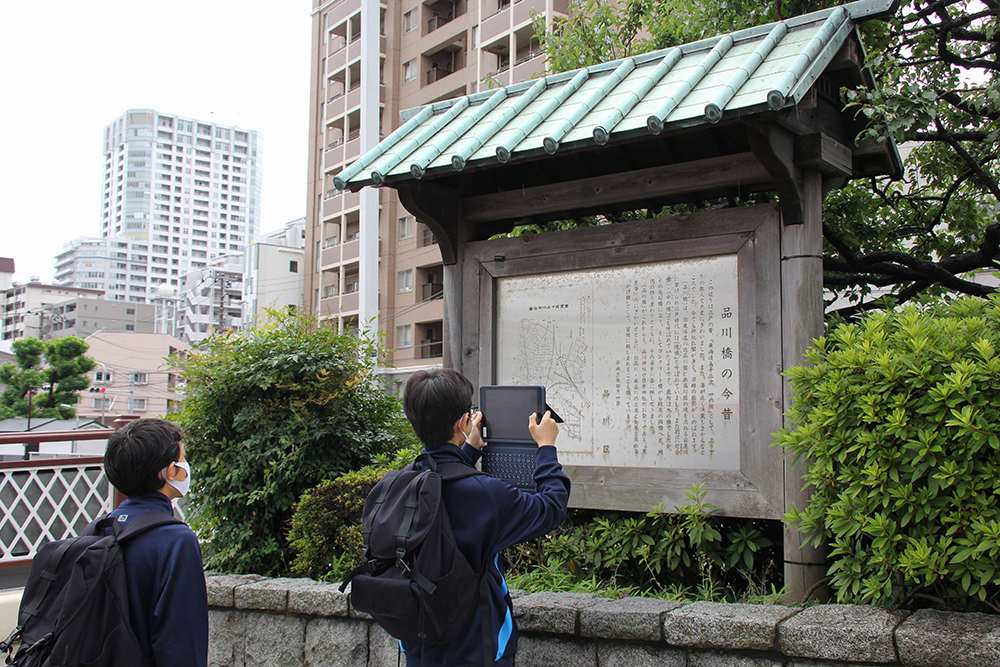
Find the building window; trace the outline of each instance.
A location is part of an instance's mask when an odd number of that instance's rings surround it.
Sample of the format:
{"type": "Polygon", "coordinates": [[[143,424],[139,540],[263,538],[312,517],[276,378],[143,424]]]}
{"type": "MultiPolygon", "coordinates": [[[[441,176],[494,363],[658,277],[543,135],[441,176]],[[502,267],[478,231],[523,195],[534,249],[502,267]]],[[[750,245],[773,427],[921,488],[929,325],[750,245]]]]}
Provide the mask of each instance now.
{"type": "Polygon", "coordinates": [[[113,373],[110,371],[105,371],[95,371],[95,383],[109,383],[113,381],[113,373]]]}
{"type": "Polygon", "coordinates": [[[403,64],[403,84],[407,83],[415,78],[416,74],[416,63],[415,58],[403,64]]]}
{"type": "Polygon", "coordinates": [[[396,345],[397,349],[406,349],[412,347],[412,329],[411,325],[407,324],[408,325],[396,326],[396,345]]]}
{"type": "Polygon", "coordinates": [[[129,412],[144,411],[147,409],[147,399],[143,398],[139,398],[135,399],[129,399],[129,412]]]}
{"type": "Polygon", "coordinates": [[[403,14],[403,28],[404,34],[413,30],[417,27],[416,12],[418,10],[411,10],[403,14]]]}
{"type": "Polygon", "coordinates": [[[147,373],[143,372],[133,372],[131,375],[131,380],[133,384],[148,384],[148,377],[147,373]]]}
{"type": "Polygon", "coordinates": [[[398,272],[397,281],[397,289],[398,293],[411,292],[413,288],[413,269],[408,269],[403,271],[398,272]]]}
{"type": "Polygon", "coordinates": [[[294,260],[290,260],[289,263],[289,272],[293,273],[297,273],[298,271],[298,262],[294,260]]]}
{"type": "Polygon", "coordinates": [[[413,237],[414,233],[414,216],[405,216],[399,219],[399,239],[407,239],[413,237]]]}
{"type": "Polygon", "coordinates": [[[112,408],[112,400],[107,398],[96,398],[92,400],[94,409],[102,410],[106,410],[112,408]]]}

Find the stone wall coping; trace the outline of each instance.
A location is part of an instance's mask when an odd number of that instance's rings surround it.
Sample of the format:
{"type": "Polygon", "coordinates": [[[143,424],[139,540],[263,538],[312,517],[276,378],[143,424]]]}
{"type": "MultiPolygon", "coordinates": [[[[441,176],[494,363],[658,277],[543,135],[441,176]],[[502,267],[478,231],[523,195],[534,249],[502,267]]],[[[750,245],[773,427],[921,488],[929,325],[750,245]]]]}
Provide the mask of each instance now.
{"type": "Polygon", "coordinates": [[[663,638],[669,644],[682,647],[709,649],[744,650],[748,649],[765,651],[775,649],[778,625],[784,620],[800,612],[798,608],[776,605],[730,604],[701,601],[678,606],[663,616],[663,638]]]}
{"type": "MultiPolygon", "coordinates": [[[[514,599],[514,614],[528,644],[548,637],[560,645],[582,647],[595,640],[599,651],[633,651],[646,646],[642,655],[681,656],[688,653],[687,666],[729,664],[712,656],[742,655],[746,665],[793,665],[797,667],[842,665],[899,665],[903,667],[930,667],[945,664],[956,667],[1000,667],[1000,616],[927,610],[910,612],[834,603],[803,608],[784,606],[698,602],[686,603],[639,597],[609,599],[593,594],[554,593],[548,592],[525,594],[519,591],[514,599]]],[[[302,617],[347,622],[371,621],[371,617],[350,607],[349,590],[341,594],[339,585],[302,578],[266,578],[255,575],[206,574],[206,585],[214,619],[227,610],[244,610],[302,617]]]]}

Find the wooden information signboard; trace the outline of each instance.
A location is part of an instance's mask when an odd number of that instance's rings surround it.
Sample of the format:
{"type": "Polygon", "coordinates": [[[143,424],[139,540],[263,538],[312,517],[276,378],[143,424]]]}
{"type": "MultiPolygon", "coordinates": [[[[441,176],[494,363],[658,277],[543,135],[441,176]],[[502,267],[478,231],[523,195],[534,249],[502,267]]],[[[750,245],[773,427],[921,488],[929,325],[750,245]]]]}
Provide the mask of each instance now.
{"type": "Polygon", "coordinates": [[[779,226],[777,207],[762,206],[467,244],[463,283],[465,311],[463,350],[478,350],[478,363],[463,364],[476,384],[541,384],[547,387],[547,401],[564,419],[559,438],[560,457],[573,481],[572,506],[645,511],[658,504],[671,509],[685,501],[685,492],[698,482],[711,491],[709,500],[729,515],[775,519],[782,514],[782,452],[768,448],[772,432],[781,428],[779,226]]]}

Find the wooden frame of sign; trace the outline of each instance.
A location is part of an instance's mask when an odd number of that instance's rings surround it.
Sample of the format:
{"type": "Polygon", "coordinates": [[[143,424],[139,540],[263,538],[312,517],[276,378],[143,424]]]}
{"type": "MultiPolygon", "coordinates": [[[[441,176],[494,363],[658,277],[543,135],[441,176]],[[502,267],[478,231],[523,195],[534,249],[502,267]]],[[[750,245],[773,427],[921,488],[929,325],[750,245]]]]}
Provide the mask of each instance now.
{"type": "MultiPolygon", "coordinates": [[[[706,409],[703,394],[706,371],[702,370],[702,388],[685,393],[684,400],[701,405],[701,437],[675,438],[665,452],[645,440],[666,437],[622,432],[622,440],[636,441],[635,447],[617,457],[613,448],[630,447],[632,442],[611,443],[600,451],[567,453],[566,469],[573,483],[571,507],[647,511],[658,504],[670,511],[686,502],[686,492],[698,483],[709,491],[708,501],[730,516],[781,519],[784,503],[783,452],[771,447],[772,433],[782,428],[782,355],[780,250],[780,212],[776,204],[717,210],[698,214],[591,227],[547,234],[467,243],[462,280],[462,370],[476,386],[509,382],[512,376],[510,362],[504,369],[498,354],[504,315],[499,292],[505,278],[554,277],[553,285],[537,308],[571,308],[558,298],[560,275],[618,269],[616,275],[629,276],[630,267],[662,273],[658,280],[678,290],[678,281],[671,282],[670,271],[688,271],[683,262],[700,258],[731,258],[721,262],[732,266],[735,256],[737,295],[719,295],[720,301],[738,302],[738,403],[730,414],[738,415],[738,435],[722,444],[716,458],[678,455],[682,440],[699,441],[704,455],[705,423],[726,426],[722,400],[706,409]],[[698,465],[698,460],[713,461],[713,465],[698,465]],[[636,464],[622,463],[632,457],[636,464]]],[[[678,416],[658,402],[643,399],[644,412],[622,422],[627,430],[641,422],[671,420],[678,416]]],[[[701,341],[698,358],[721,359],[721,348],[701,341]]],[[[713,325],[701,323],[698,331],[692,330],[690,349],[694,350],[695,340],[708,338],[713,325]]],[[[649,359],[651,374],[666,374],[668,366],[649,359]]],[[[652,318],[662,316],[652,298],[646,308],[652,318]]],[[[711,376],[726,372],[720,359],[711,376]]],[[[697,424],[690,420],[684,424],[695,431],[697,424]]],[[[650,383],[645,375],[636,387],[650,383]]]]}

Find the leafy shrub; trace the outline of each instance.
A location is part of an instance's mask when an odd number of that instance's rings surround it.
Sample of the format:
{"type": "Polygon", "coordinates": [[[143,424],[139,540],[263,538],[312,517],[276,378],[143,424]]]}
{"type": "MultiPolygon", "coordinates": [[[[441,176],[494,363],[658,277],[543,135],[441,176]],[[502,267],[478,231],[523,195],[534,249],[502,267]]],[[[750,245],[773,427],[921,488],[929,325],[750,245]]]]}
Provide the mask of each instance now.
{"type": "Polygon", "coordinates": [[[611,590],[626,594],[678,598],[685,596],[716,600],[745,598],[751,592],[765,592],[772,577],[779,576],[773,548],[781,529],[779,522],[717,517],[717,508],[705,501],[706,491],[697,485],[687,493],[689,502],[671,514],[658,507],[646,514],[573,510],[559,529],[537,541],[516,546],[506,552],[511,585],[535,591],[540,585],[551,590],[611,590]]]}
{"type": "Polygon", "coordinates": [[[370,491],[386,472],[385,468],[370,466],[357,471],[348,472],[332,480],[327,480],[304,494],[295,509],[288,538],[290,544],[297,553],[291,571],[319,580],[339,580],[357,564],[362,545],[361,522],[363,502],[370,491]]]}
{"type": "Polygon", "coordinates": [[[185,397],[175,418],[186,431],[185,442],[192,467],[191,522],[205,542],[206,568],[228,572],[273,575],[286,572],[294,555],[285,537],[293,507],[303,492],[343,472],[364,466],[377,454],[393,451],[413,438],[396,398],[387,394],[375,371],[378,347],[369,340],[324,328],[307,316],[284,312],[272,314],[258,329],[214,334],[183,360],[175,361],[187,382],[185,397]]]}
{"type": "Polygon", "coordinates": [[[388,470],[399,470],[413,462],[422,450],[422,446],[410,430],[411,440],[404,442],[405,446],[393,452],[380,453],[373,457],[374,465],[342,474],[334,479],[325,481],[315,488],[304,493],[294,510],[288,540],[296,554],[291,571],[319,580],[333,581],[341,579],[358,564],[362,547],[361,519],[364,500],[374,486],[388,470]]]}
{"type": "Polygon", "coordinates": [[[806,357],[812,365],[788,370],[794,393],[789,428],[777,434],[777,443],[809,462],[806,481],[815,489],[805,510],[792,510],[786,517],[817,544],[830,544],[832,586],[839,601],[912,606],[929,602],[954,609],[1000,609],[1000,402],[1000,301],[969,298],[874,314],[856,324],[838,326],[817,341],[806,357]]]}

